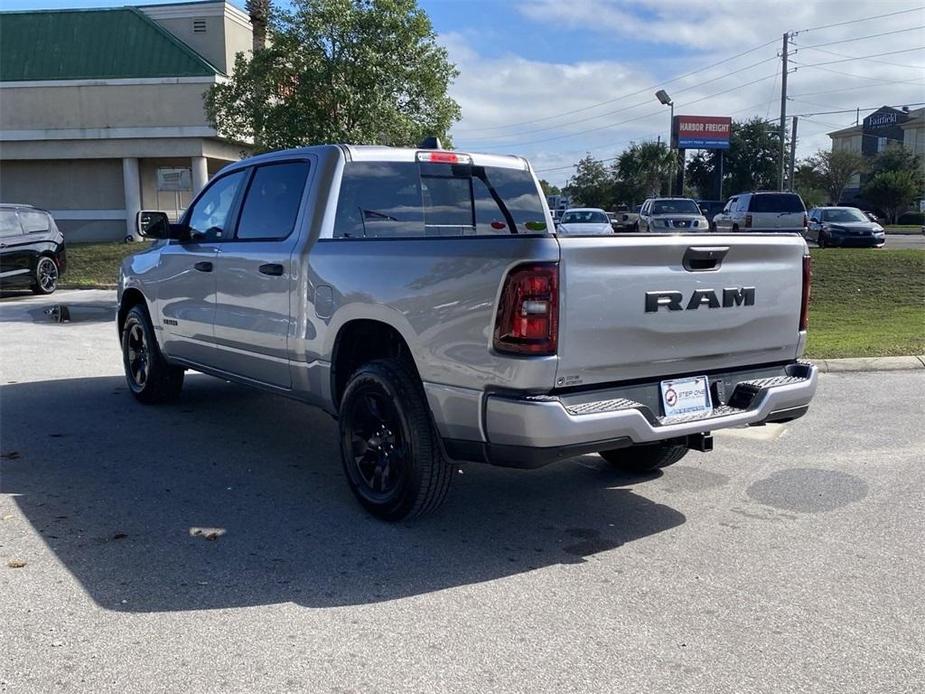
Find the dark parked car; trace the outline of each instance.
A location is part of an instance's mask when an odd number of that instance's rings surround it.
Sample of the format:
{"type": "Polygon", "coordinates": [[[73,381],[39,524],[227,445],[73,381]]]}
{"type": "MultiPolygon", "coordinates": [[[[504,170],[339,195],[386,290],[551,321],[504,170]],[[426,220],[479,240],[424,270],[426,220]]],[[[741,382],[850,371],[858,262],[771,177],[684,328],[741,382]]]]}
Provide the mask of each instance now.
{"type": "Polygon", "coordinates": [[[858,208],[850,207],[818,207],[810,210],[806,238],[817,243],[819,247],[835,246],[882,247],[885,243],[884,229],[879,223],[873,222],[858,208]]]}
{"type": "Polygon", "coordinates": [[[64,239],[51,214],[46,211],[27,205],[0,203],[0,283],[4,288],[29,287],[37,294],[50,294],[55,291],[59,278],[66,270],[66,256],[64,239]]]}

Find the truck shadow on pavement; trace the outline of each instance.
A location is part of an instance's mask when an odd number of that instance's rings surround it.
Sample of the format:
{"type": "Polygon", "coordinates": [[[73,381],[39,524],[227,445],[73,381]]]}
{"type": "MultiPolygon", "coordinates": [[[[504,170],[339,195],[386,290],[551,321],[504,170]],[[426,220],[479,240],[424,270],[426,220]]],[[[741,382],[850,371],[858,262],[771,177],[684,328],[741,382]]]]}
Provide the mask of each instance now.
{"type": "MultiPolygon", "coordinates": [[[[145,407],[133,401],[121,376],[13,384],[2,386],[2,492],[10,495],[29,522],[97,604],[111,610],[141,612],[209,609],[291,602],[314,608],[379,602],[507,577],[551,565],[579,563],[596,554],[680,525],[686,518],[673,508],[650,501],[630,488],[641,480],[610,471],[596,455],[530,472],[471,464],[457,474],[448,502],[438,513],[412,523],[385,524],[366,515],[349,492],[340,467],[335,421],[317,409],[203,376],[192,375],[179,402],[169,406],[145,407]]],[[[30,563],[29,570],[42,570],[41,560],[30,563]]]]}

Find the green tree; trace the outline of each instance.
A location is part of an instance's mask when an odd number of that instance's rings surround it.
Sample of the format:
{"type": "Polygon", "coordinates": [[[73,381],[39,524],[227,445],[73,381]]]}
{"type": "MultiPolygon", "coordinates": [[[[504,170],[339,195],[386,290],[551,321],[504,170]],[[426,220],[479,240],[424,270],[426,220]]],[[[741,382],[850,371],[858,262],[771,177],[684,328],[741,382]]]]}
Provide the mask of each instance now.
{"type": "Polygon", "coordinates": [[[413,145],[430,134],[447,139],[448,128],[459,118],[459,107],[446,91],[458,72],[438,43],[430,21],[414,0],[292,0],[292,11],[271,13],[268,46],[249,57],[239,52],[230,81],[212,86],[206,96],[205,106],[210,122],[223,136],[240,141],[253,141],[258,151],[327,142],[413,145]]]}
{"type": "MultiPolygon", "coordinates": [[[[761,189],[776,190],[778,186],[780,146],[780,139],[768,122],[758,117],[743,122],[732,121],[729,149],[723,152],[723,192],[726,197],[737,193],[761,189]]],[[[719,197],[717,182],[721,155],[719,150],[699,151],[687,165],[686,173],[689,183],[700,192],[701,197],[719,197]]]]}
{"type": "Polygon", "coordinates": [[[658,195],[664,183],[669,181],[676,154],[663,143],[659,142],[645,142],[639,144],[633,143],[618,156],[615,171],[621,181],[636,181],[646,196],[658,195]]]}
{"type": "Polygon", "coordinates": [[[873,159],[870,168],[870,172],[872,177],[880,173],[903,171],[911,173],[919,189],[925,188],[925,163],[922,159],[909,149],[900,145],[894,145],[887,148],[873,159]]]}
{"type": "Polygon", "coordinates": [[[570,196],[576,198],[579,203],[585,206],[607,208],[613,203],[611,180],[609,172],[602,162],[588,154],[578,162],[575,173],[570,179],[567,186],[567,190],[570,196]]]}
{"type": "Polygon", "coordinates": [[[547,196],[552,195],[560,195],[562,191],[559,187],[549,183],[546,179],[540,179],[539,183],[540,183],[543,194],[547,196]]]}
{"type": "Polygon", "coordinates": [[[921,188],[914,173],[910,171],[884,171],[874,175],[862,188],[862,193],[867,200],[886,212],[890,222],[895,223],[897,218],[921,193],[921,188]]]}
{"type": "Polygon", "coordinates": [[[819,206],[825,204],[828,199],[828,195],[825,191],[825,183],[811,160],[805,160],[797,163],[794,172],[793,190],[801,196],[807,208],[819,206]]]}
{"type": "Polygon", "coordinates": [[[867,167],[865,159],[858,153],[847,151],[832,151],[820,150],[808,160],[815,168],[830,203],[836,206],[840,201],[841,195],[852,177],[865,171],[867,167]]]}

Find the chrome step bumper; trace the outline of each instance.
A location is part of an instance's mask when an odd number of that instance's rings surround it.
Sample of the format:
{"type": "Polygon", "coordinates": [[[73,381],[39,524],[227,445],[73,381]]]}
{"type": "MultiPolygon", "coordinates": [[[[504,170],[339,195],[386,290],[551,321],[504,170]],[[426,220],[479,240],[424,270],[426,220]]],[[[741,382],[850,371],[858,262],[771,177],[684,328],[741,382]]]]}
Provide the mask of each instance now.
{"type": "Polygon", "coordinates": [[[634,443],[647,443],[725,428],[792,419],[802,415],[816,391],[818,372],[813,364],[798,362],[788,366],[788,375],[739,382],[725,404],[715,408],[709,416],[660,417],[647,406],[629,399],[611,397],[589,402],[586,395],[577,402],[567,396],[514,397],[490,394],[485,401],[485,432],[490,445],[538,448],[557,448],[626,439],[634,443]]]}

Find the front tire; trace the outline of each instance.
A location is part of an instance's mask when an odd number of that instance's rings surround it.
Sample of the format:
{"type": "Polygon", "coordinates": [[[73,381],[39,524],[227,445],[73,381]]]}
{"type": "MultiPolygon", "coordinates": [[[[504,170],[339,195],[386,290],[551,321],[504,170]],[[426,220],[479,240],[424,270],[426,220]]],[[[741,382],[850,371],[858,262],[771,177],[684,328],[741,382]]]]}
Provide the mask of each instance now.
{"type": "Polygon", "coordinates": [[[624,471],[639,474],[650,472],[656,469],[669,466],[679,461],[685,456],[689,449],[683,445],[668,443],[656,443],[636,445],[630,447],[600,452],[601,457],[614,467],[624,471]]]}
{"type": "Polygon", "coordinates": [[[53,258],[46,256],[41,256],[36,264],[35,281],[32,287],[33,294],[42,295],[50,295],[56,290],[59,273],[58,267],[53,258]]]}
{"type": "Polygon", "coordinates": [[[360,503],[372,514],[386,521],[394,521],[421,516],[438,508],[445,500],[452,477],[452,465],[444,458],[430,419],[429,409],[419,379],[407,365],[396,359],[379,359],[360,367],[349,379],[340,404],[339,417],[342,462],[349,485],[360,503]]]}
{"type": "Polygon", "coordinates": [[[125,320],[122,337],[123,362],[127,384],[134,397],[139,401],[146,404],[157,404],[175,400],[179,395],[184,381],[184,369],[170,365],[165,359],[159,349],[147,309],[142,305],[136,305],[129,310],[125,320]]]}

